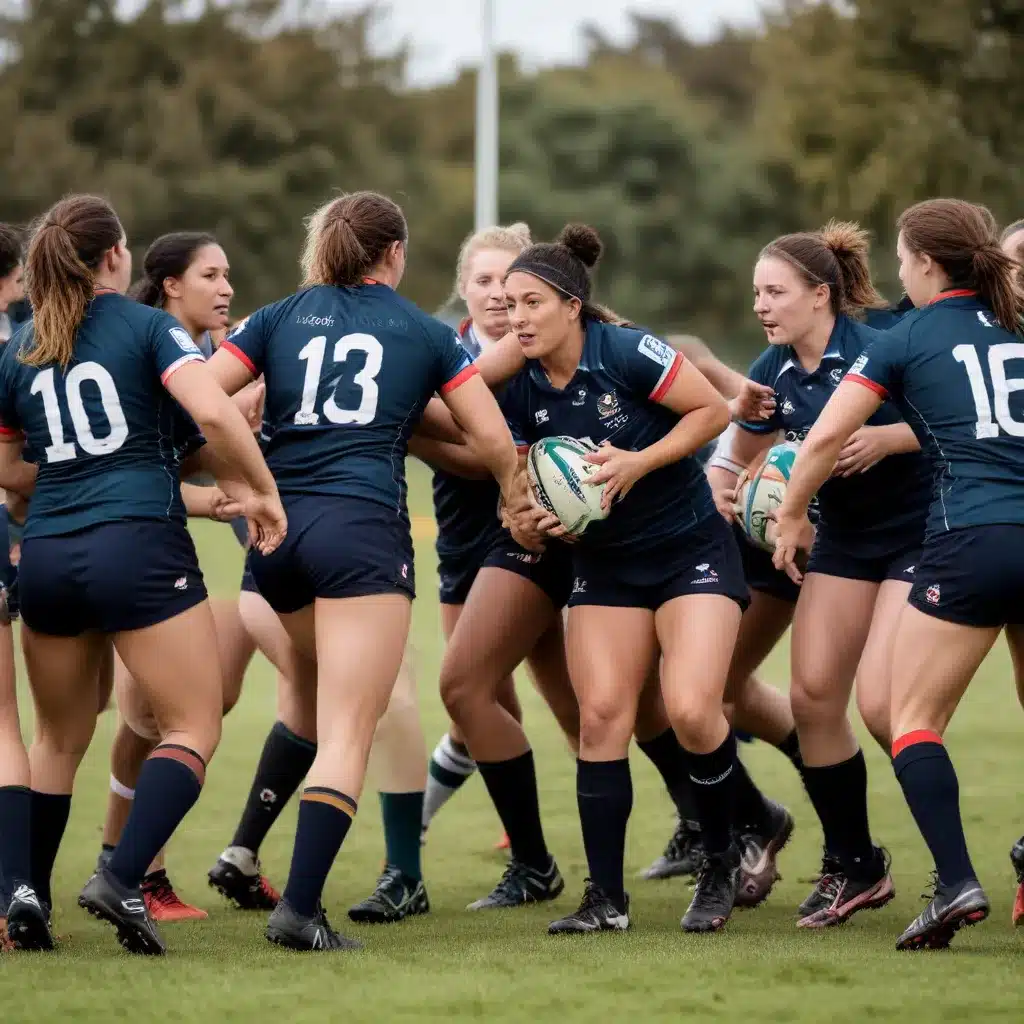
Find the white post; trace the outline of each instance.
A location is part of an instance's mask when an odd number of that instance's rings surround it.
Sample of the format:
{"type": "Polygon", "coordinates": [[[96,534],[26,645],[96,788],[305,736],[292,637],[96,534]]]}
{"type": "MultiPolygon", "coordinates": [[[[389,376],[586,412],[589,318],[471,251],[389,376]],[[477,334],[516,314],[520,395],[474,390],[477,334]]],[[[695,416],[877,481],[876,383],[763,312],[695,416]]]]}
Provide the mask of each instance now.
{"type": "Polygon", "coordinates": [[[495,0],[481,0],[482,50],[477,83],[475,146],[475,231],[497,224],[498,214],[498,125],[499,109],[497,64],[494,41],[494,14],[495,0]]]}

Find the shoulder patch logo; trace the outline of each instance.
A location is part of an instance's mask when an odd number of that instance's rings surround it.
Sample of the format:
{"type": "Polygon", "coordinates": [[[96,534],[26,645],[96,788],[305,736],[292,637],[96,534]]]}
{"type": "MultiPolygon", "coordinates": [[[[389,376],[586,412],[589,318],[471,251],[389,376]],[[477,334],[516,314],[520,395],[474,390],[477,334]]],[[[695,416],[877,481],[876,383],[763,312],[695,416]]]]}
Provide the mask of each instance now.
{"type": "Polygon", "coordinates": [[[848,372],[852,374],[860,374],[866,366],[868,362],[868,358],[867,354],[861,354],[853,363],[850,367],[848,372]]]}
{"type": "Polygon", "coordinates": [[[186,354],[202,354],[189,334],[184,329],[177,327],[173,327],[168,329],[171,336],[179,348],[186,354]]]}
{"type": "Polygon", "coordinates": [[[659,339],[648,334],[643,336],[639,343],[638,352],[663,367],[668,367],[672,365],[676,354],[674,349],[659,339]]]}
{"type": "Polygon", "coordinates": [[[227,334],[227,338],[230,339],[240,334],[246,328],[249,318],[247,315],[233,327],[227,334]]]}

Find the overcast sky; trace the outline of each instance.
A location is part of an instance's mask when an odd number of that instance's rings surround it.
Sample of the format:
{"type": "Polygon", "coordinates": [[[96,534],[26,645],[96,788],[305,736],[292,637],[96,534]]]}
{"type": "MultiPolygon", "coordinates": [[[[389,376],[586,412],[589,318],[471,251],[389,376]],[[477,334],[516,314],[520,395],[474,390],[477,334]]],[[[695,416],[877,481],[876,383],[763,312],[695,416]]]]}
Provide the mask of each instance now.
{"type": "MultiPolygon", "coordinates": [[[[692,38],[705,39],[723,22],[754,24],[763,0],[493,0],[496,12],[495,31],[499,47],[516,51],[528,67],[582,58],[581,27],[589,20],[615,39],[629,38],[628,11],[672,17],[692,38]]],[[[414,49],[409,78],[416,84],[427,84],[451,78],[462,64],[475,62],[480,52],[480,0],[390,0],[391,15],[381,43],[407,38],[414,49]]],[[[362,7],[366,0],[328,0],[328,5],[340,9],[362,7]]]]}

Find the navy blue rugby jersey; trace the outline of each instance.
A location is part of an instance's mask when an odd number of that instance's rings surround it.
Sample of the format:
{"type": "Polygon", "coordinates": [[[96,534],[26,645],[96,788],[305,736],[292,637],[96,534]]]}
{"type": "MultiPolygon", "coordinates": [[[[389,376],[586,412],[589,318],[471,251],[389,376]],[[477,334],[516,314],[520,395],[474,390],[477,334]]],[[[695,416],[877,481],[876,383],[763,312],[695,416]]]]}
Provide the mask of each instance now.
{"type": "Polygon", "coordinates": [[[405,467],[408,439],[433,393],[450,391],[477,372],[453,329],[428,315],[385,285],[369,282],[357,287],[313,286],[260,309],[242,322],[222,345],[265,381],[265,456],[281,494],[328,494],[372,500],[394,510],[407,522],[405,467]]]}
{"type": "MultiPolygon", "coordinates": [[[[810,374],[803,368],[789,345],[770,346],[752,365],[748,377],[775,389],[776,408],[770,420],[740,423],[742,429],[763,435],[783,430],[787,440],[802,442],[851,366],[870,345],[887,335],[842,315],[837,320],[819,366],[810,374]]],[[[821,524],[828,529],[846,533],[868,534],[923,527],[931,488],[931,474],[927,458],[920,452],[889,455],[866,472],[847,478],[831,478],[822,485],[817,495],[821,524]]],[[[886,402],[867,423],[873,426],[894,424],[902,419],[896,406],[886,402]]]]}
{"type": "Polygon", "coordinates": [[[908,296],[904,295],[897,305],[881,309],[868,309],[864,311],[864,321],[866,325],[876,330],[884,331],[889,329],[897,323],[909,312],[915,308],[908,296]]]}
{"type": "MultiPolygon", "coordinates": [[[[497,513],[500,489],[495,480],[470,480],[436,469],[433,478],[433,502],[437,526],[436,551],[440,558],[454,558],[476,552],[495,543],[503,531],[497,513]]],[[[483,347],[470,321],[466,320],[460,327],[460,339],[470,358],[476,360],[483,347]]]]}
{"type": "MultiPolygon", "coordinates": [[[[517,445],[526,446],[544,437],[559,435],[585,438],[599,445],[606,441],[620,449],[639,451],[662,439],[681,418],[657,402],[669,389],[685,358],[661,340],[640,330],[589,320],[579,366],[566,389],[553,388],[539,362],[531,359],[510,383],[501,403],[517,445]]],[[[682,535],[717,512],[699,459],[691,456],[651,472],[637,482],[624,499],[614,505],[607,519],[591,523],[579,541],[584,545],[624,551],[649,548],[682,535]]]]}
{"type": "Polygon", "coordinates": [[[914,430],[934,468],[934,485],[926,536],[966,527],[1001,524],[1024,524],[1024,337],[1001,328],[990,308],[971,290],[951,290],[940,295],[929,305],[911,313],[870,347],[850,369],[849,379],[869,387],[896,405],[914,430]]]}
{"type": "Polygon", "coordinates": [[[40,468],[26,526],[25,537],[63,535],[108,522],[141,519],[186,519],[177,474],[183,447],[191,448],[202,441],[192,422],[162,385],[181,364],[204,359],[187,331],[170,315],[110,291],[94,297],[75,339],[73,357],[65,371],[55,364],[40,368],[24,364],[17,355],[33,343],[34,325],[26,324],[5,347],[0,359],[0,435],[13,440],[23,435],[40,468]]]}

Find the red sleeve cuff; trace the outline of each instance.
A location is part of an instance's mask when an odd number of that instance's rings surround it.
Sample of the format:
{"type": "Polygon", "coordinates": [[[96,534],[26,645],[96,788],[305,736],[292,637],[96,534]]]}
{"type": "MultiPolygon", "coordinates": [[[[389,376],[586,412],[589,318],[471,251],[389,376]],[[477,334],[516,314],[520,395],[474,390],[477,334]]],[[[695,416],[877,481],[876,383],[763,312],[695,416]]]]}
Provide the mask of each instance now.
{"type": "Polygon", "coordinates": [[[184,365],[191,362],[205,362],[205,358],[200,353],[184,355],[166,368],[161,376],[161,383],[165,386],[172,375],[180,368],[184,365]]]}
{"type": "Polygon", "coordinates": [[[650,400],[654,402],[661,402],[669,390],[685,360],[681,353],[677,352],[672,362],[665,370],[649,396],[650,400]]]}
{"type": "Polygon", "coordinates": [[[256,367],[250,358],[240,348],[229,341],[225,340],[220,346],[220,350],[228,351],[246,366],[250,373],[255,377],[259,375],[256,367]]]}
{"type": "Polygon", "coordinates": [[[885,387],[872,380],[857,374],[851,373],[847,373],[843,379],[846,381],[850,381],[864,386],[871,390],[884,399],[889,399],[889,393],[885,387]]]}
{"type": "Polygon", "coordinates": [[[447,394],[454,390],[471,378],[479,373],[478,369],[474,364],[470,364],[461,370],[458,374],[443,385],[440,390],[441,395],[447,394]]]}
{"type": "Polygon", "coordinates": [[[13,442],[20,441],[23,436],[22,430],[13,429],[0,424],[0,442],[13,442]]]}

